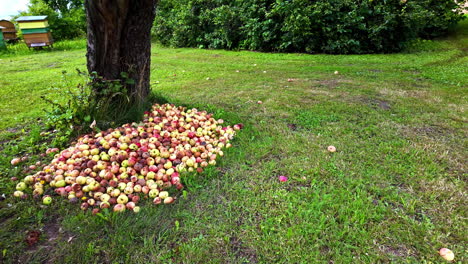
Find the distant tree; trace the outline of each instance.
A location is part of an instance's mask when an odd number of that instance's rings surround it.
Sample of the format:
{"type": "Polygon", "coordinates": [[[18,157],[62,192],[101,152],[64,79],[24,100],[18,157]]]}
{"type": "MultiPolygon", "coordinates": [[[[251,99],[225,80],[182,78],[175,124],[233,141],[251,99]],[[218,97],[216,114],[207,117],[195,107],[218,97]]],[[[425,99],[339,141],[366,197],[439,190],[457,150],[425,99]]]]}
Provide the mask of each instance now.
{"type": "Polygon", "coordinates": [[[58,10],[62,14],[70,13],[72,10],[77,9],[83,9],[84,7],[84,0],[43,0],[44,3],[48,6],[54,10],[58,10]]]}
{"type": "Polygon", "coordinates": [[[85,5],[87,17],[87,66],[89,72],[95,72],[100,76],[108,80],[120,79],[123,72],[134,82],[128,83],[126,87],[132,102],[139,103],[144,102],[150,91],[149,79],[150,75],[150,60],[151,38],[150,34],[153,21],[155,17],[155,11],[157,0],[86,0],[85,5]]]}
{"type": "Polygon", "coordinates": [[[86,19],[83,0],[31,0],[27,12],[21,12],[19,16],[40,15],[44,15],[48,16],[49,25],[55,40],[70,39],[84,36],[86,31],[86,19]]]}

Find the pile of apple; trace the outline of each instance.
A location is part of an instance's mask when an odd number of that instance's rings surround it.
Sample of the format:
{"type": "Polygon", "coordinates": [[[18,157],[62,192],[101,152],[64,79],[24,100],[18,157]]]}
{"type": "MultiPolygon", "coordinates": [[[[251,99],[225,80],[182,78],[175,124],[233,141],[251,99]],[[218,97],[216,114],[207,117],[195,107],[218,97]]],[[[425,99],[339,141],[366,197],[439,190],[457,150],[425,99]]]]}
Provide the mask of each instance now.
{"type": "Polygon", "coordinates": [[[15,197],[27,198],[26,191],[32,189],[32,195],[36,198],[42,198],[43,204],[49,204],[53,201],[51,195],[44,195],[44,189],[53,188],[56,194],[69,199],[73,203],[80,203],[83,210],[93,207],[93,213],[97,213],[100,209],[111,208],[116,212],[131,210],[137,212],[141,209],[137,205],[141,198],[149,198],[156,204],[169,204],[174,202],[175,197],[171,196],[167,190],[173,186],[178,189],[183,188],[180,178],[186,172],[202,172],[205,167],[216,164],[216,159],[223,155],[223,149],[231,147],[231,143],[236,131],[242,128],[242,123],[232,126],[223,126],[223,119],[216,120],[206,112],[166,104],[153,106],[151,112],[146,112],[141,123],[126,124],[118,128],[82,136],[70,147],[55,155],[51,163],[33,175],[26,176],[16,187],[15,197]]]}

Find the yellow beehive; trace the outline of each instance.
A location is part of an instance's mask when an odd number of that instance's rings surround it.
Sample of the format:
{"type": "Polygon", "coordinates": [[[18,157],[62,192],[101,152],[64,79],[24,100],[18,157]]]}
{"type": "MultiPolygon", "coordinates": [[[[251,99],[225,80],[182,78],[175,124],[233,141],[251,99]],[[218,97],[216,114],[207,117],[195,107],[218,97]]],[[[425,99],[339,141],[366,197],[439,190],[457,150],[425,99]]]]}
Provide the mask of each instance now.
{"type": "Polygon", "coordinates": [[[49,27],[48,21],[35,21],[31,22],[19,22],[19,25],[20,29],[27,29],[44,28],[49,27]]]}
{"type": "Polygon", "coordinates": [[[23,36],[25,42],[29,48],[34,47],[38,47],[49,46],[53,44],[52,36],[49,29],[49,25],[47,20],[47,16],[24,16],[26,17],[21,17],[17,19],[17,21],[22,32],[23,36]]]}

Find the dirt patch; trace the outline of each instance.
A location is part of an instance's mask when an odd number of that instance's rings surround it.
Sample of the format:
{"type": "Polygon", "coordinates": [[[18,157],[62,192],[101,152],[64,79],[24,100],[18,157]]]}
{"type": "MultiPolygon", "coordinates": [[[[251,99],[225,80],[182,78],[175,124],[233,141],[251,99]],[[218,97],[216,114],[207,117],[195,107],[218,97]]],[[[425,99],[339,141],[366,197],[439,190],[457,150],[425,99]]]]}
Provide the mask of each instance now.
{"type": "Polygon", "coordinates": [[[288,123],[290,124],[287,124],[287,127],[292,131],[296,131],[297,129],[297,125],[292,123],[288,123]]]}
{"type": "Polygon", "coordinates": [[[363,97],[358,97],[357,101],[361,103],[365,104],[375,109],[389,110],[392,108],[390,102],[387,101],[382,99],[377,98],[363,97]]]}
{"type": "Polygon", "coordinates": [[[382,100],[375,100],[375,102],[380,109],[386,110],[390,110],[391,108],[390,104],[389,103],[389,102],[382,100]]]}
{"type": "Polygon", "coordinates": [[[384,245],[380,245],[379,248],[380,251],[388,255],[395,257],[407,257],[414,256],[414,253],[410,249],[403,245],[392,246],[384,245]]]}
{"type": "Polygon", "coordinates": [[[54,220],[45,225],[43,229],[46,236],[47,240],[48,243],[52,243],[56,241],[59,237],[60,234],[64,232],[59,225],[57,220],[54,220]]]}
{"type": "Polygon", "coordinates": [[[417,127],[411,128],[409,129],[414,133],[420,136],[423,136],[439,140],[444,136],[451,133],[452,132],[448,129],[442,127],[434,126],[425,126],[421,127],[417,127]]]}
{"type": "Polygon", "coordinates": [[[431,143],[435,146],[436,145],[449,143],[450,139],[454,139],[456,131],[454,129],[436,125],[427,125],[425,126],[404,126],[400,129],[402,129],[402,134],[407,137],[414,141],[415,138],[420,138],[429,139],[433,141],[431,142],[425,141],[425,145],[431,143]]]}
{"type": "Polygon", "coordinates": [[[374,100],[370,100],[369,103],[370,106],[379,108],[383,110],[389,110],[393,107],[391,107],[389,102],[383,100],[377,99],[372,99],[374,100]]]}
{"type": "Polygon", "coordinates": [[[239,263],[258,263],[258,258],[256,253],[254,249],[244,246],[243,243],[240,238],[234,236],[232,237],[231,237],[229,242],[230,246],[230,248],[234,253],[237,259],[239,260],[243,260],[244,261],[239,263]]]}
{"type": "Polygon", "coordinates": [[[331,252],[331,250],[328,246],[324,245],[319,248],[319,249],[321,253],[321,254],[325,255],[331,252]]]}

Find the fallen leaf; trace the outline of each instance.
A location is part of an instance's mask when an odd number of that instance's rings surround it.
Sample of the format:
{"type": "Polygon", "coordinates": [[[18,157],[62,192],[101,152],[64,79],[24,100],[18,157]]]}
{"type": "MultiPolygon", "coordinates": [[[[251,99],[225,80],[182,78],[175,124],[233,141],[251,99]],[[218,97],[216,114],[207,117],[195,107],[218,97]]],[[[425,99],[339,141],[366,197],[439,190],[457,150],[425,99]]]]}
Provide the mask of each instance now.
{"type": "Polygon", "coordinates": [[[30,246],[32,246],[38,242],[41,234],[41,232],[37,230],[31,230],[33,231],[29,231],[25,240],[26,243],[30,246]]]}

